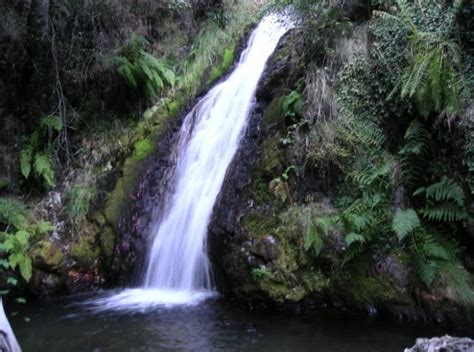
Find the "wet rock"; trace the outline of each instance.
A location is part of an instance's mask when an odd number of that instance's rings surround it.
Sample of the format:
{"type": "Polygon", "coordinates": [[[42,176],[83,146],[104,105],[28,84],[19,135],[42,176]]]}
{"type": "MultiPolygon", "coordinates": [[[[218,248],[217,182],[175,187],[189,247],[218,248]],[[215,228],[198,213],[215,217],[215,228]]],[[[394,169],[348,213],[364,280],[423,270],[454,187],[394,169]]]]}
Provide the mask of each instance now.
{"type": "Polygon", "coordinates": [[[468,338],[464,338],[452,337],[447,335],[442,337],[435,337],[430,339],[424,338],[420,338],[416,340],[416,343],[413,347],[404,349],[405,352],[455,352],[459,352],[463,351],[470,352],[474,352],[474,340],[468,338]]]}
{"type": "Polygon", "coordinates": [[[66,288],[64,280],[60,275],[53,273],[44,271],[36,268],[33,272],[32,277],[29,284],[30,291],[36,296],[42,299],[48,299],[66,293],[66,288]]]}
{"type": "Polygon", "coordinates": [[[377,274],[381,275],[385,275],[391,278],[392,281],[397,284],[399,289],[404,292],[407,290],[409,284],[410,274],[408,268],[401,264],[399,260],[392,255],[383,258],[376,262],[375,266],[375,270],[377,274]]]}
{"type": "Polygon", "coordinates": [[[270,58],[267,64],[267,68],[261,78],[257,92],[257,100],[268,103],[277,96],[281,96],[282,92],[287,93],[287,88],[292,86],[292,83],[296,81],[299,75],[301,68],[300,63],[303,47],[303,43],[300,35],[297,30],[292,30],[282,37],[274,53],[270,58]]]}
{"type": "Polygon", "coordinates": [[[259,239],[254,247],[253,254],[257,255],[262,258],[266,262],[270,262],[278,258],[278,250],[277,239],[272,235],[268,235],[260,239],[259,239]]]}
{"type": "Polygon", "coordinates": [[[73,294],[78,293],[89,292],[93,292],[99,290],[103,281],[103,279],[96,268],[95,270],[86,271],[70,270],[68,273],[68,277],[67,281],[68,291],[73,294]]]}

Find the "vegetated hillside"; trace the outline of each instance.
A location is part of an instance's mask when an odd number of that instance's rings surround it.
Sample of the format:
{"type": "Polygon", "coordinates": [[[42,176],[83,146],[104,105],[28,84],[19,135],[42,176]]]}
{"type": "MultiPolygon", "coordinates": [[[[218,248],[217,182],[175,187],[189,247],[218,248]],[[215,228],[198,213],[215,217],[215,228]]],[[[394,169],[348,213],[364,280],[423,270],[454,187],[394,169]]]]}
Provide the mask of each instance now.
{"type": "Polygon", "coordinates": [[[474,237],[472,217],[474,120],[471,94],[473,87],[473,3],[468,1],[393,1],[351,2],[341,6],[336,2],[296,0],[283,2],[293,4],[302,18],[301,26],[286,36],[271,61],[258,92],[258,105],[243,143],[218,201],[210,229],[210,247],[219,285],[224,292],[237,299],[269,307],[300,307],[328,304],[390,314],[399,318],[461,321],[469,316],[473,309],[474,237]]]}
{"type": "Polygon", "coordinates": [[[43,297],[95,288],[103,285],[113,257],[116,228],[121,212],[127,205],[148,156],[156,153],[157,141],[176,126],[181,110],[229,69],[234,60],[234,53],[240,39],[256,20],[259,8],[253,1],[180,0],[154,1],[111,1],[27,0],[13,1],[0,1],[0,108],[0,201],[1,261],[0,286],[4,293],[17,294],[26,292],[43,297]]]}

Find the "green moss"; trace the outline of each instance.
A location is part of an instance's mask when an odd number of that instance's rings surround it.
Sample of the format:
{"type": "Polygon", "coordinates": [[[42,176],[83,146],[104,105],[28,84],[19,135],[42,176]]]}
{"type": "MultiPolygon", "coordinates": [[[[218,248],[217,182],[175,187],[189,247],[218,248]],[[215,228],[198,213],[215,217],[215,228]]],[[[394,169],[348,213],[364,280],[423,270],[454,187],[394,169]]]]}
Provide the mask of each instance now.
{"type": "Polygon", "coordinates": [[[135,143],[134,148],[133,158],[136,160],[144,160],[153,150],[154,149],[152,141],[148,138],[145,138],[135,143]]]}
{"type": "Polygon", "coordinates": [[[347,296],[357,305],[362,306],[382,304],[407,304],[412,303],[410,297],[399,291],[389,277],[382,275],[372,277],[369,273],[369,262],[362,258],[351,263],[349,268],[344,271],[341,275],[341,280],[339,289],[345,291],[347,296]]]}
{"type": "Polygon", "coordinates": [[[103,253],[106,258],[107,256],[107,258],[112,256],[114,251],[115,238],[115,234],[113,230],[110,226],[107,226],[100,234],[100,245],[103,253]]]}
{"type": "Polygon", "coordinates": [[[227,72],[233,64],[235,55],[235,45],[232,45],[232,46],[224,50],[224,53],[223,53],[221,65],[213,68],[209,76],[207,83],[209,85],[211,84],[227,72]]]}
{"type": "Polygon", "coordinates": [[[285,114],[283,110],[282,103],[283,97],[280,97],[273,99],[265,111],[262,121],[262,130],[268,130],[274,126],[276,126],[279,128],[285,128],[285,114]]]}
{"type": "Polygon", "coordinates": [[[128,158],[125,162],[122,171],[122,177],[118,179],[114,191],[107,196],[105,205],[104,214],[109,224],[115,225],[118,221],[124,202],[127,198],[128,193],[135,185],[139,175],[139,171],[141,167],[141,163],[133,158],[128,158]]]}
{"type": "Polygon", "coordinates": [[[308,272],[295,273],[284,278],[280,278],[272,272],[268,272],[268,274],[255,277],[255,280],[260,288],[268,298],[278,303],[291,302],[298,302],[307,297],[317,295],[323,293],[328,286],[329,280],[322,274],[316,271],[306,271],[308,272]]]}
{"type": "Polygon", "coordinates": [[[243,217],[241,225],[245,229],[252,234],[252,237],[257,238],[262,237],[269,234],[273,232],[278,224],[278,218],[273,216],[268,215],[259,213],[256,211],[251,211],[243,217]]]}
{"type": "Polygon", "coordinates": [[[47,270],[57,272],[61,270],[64,266],[64,257],[62,252],[60,248],[53,242],[46,240],[42,240],[36,244],[35,248],[33,251],[32,256],[34,260],[35,265],[41,266],[47,270]]]}
{"type": "Polygon", "coordinates": [[[280,147],[280,141],[279,134],[278,134],[272,138],[267,139],[263,142],[261,146],[261,150],[262,150],[260,159],[259,168],[263,170],[267,175],[273,178],[281,175],[282,171],[282,165],[283,155],[282,151],[280,147]]]}
{"type": "Polygon", "coordinates": [[[95,241],[93,236],[90,235],[81,237],[79,242],[71,245],[71,256],[76,262],[79,267],[84,269],[88,269],[94,266],[95,262],[98,257],[99,253],[99,248],[95,245],[95,241]]]}

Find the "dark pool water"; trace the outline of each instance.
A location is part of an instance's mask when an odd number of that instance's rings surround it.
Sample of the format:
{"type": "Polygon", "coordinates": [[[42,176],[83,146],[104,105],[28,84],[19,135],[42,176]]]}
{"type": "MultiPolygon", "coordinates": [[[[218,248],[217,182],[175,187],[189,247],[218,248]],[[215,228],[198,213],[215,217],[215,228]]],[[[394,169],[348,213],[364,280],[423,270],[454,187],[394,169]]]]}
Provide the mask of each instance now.
{"type": "Polygon", "coordinates": [[[13,328],[24,351],[64,351],[68,352],[83,351],[267,351],[330,351],[334,352],[351,351],[369,352],[374,351],[402,351],[405,347],[413,345],[416,337],[441,335],[447,332],[441,327],[430,327],[423,325],[361,317],[325,310],[300,315],[256,313],[231,306],[221,299],[211,299],[195,307],[164,308],[138,313],[96,313],[88,311],[80,302],[86,298],[75,298],[76,304],[66,301],[37,305],[28,305],[16,310],[18,314],[10,317],[13,328]],[[25,322],[25,317],[30,318],[29,322],[25,322]]]}

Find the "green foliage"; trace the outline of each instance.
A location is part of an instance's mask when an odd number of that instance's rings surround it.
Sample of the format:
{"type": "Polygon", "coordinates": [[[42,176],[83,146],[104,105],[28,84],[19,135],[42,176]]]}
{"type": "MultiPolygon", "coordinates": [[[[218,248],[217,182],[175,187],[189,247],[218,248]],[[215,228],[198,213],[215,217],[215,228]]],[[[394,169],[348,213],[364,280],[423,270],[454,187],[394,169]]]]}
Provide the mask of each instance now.
{"type": "Polygon", "coordinates": [[[4,234],[4,238],[2,243],[0,245],[0,252],[9,254],[8,259],[8,265],[13,271],[18,267],[20,271],[22,277],[27,281],[30,279],[32,271],[32,264],[31,260],[28,255],[29,243],[30,238],[31,234],[24,230],[20,230],[16,232],[4,234]]]}
{"type": "Polygon", "coordinates": [[[4,198],[0,198],[0,223],[7,227],[12,227],[18,229],[22,228],[26,226],[27,220],[26,216],[27,214],[27,210],[24,204],[18,201],[12,199],[4,198]]]}
{"type": "Polygon", "coordinates": [[[286,96],[285,97],[282,102],[282,108],[285,115],[285,116],[289,117],[295,121],[299,120],[299,118],[297,118],[301,115],[302,109],[302,102],[301,95],[296,91],[292,91],[291,93],[286,96]]]}
{"type": "MultiPolygon", "coordinates": [[[[4,225],[4,232],[0,232],[0,265],[6,270],[14,271],[18,268],[22,278],[27,281],[31,278],[32,270],[32,261],[28,254],[32,238],[40,236],[50,232],[54,230],[54,226],[47,222],[43,221],[39,221],[35,223],[29,223],[26,218],[26,207],[19,202],[10,199],[0,198],[0,225],[4,225]]],[[[8,275],[8,281],[14,285],[18,282],[14,277],[8,275]]]]}
{"type": "Polygon", "coordinates": [[[251,275],[253,279],[257,281],[262,280],[271,279],[273,278],[273,274],[265,268],[255,268],[251,270],[251,275]]]}
{"type": "Polygon", "coordinates": [[[213,22],[219,26],[219,27],[224,28],[229,24],[232,18],[230,14],[220,7],[212,9],[210,12],[208,16],[212,22],[213,22]]]}
{"type": "Polygon", "coordinates": [[[323,239],[327,236],[332,232],[338,229],[337,217],[333,215],[322,215],[311,221],[307,219],[309,223],[307,227],[304,244],[304,249],[306,250],[313,249],[315,256],[319,256],[323,248],[323,239]]]}
{"type": "Polygon", "coordinates": [[[50,188],[55,186],[55,178],[52,158],[53,154],[53,149],[52,136],[60,133],[64,127],[61,120],[58,116],[49,115],[42,118],[40,121],[39,125],[26,140],[22,149],[20,152],[20,168],[22,175],[25,179],[29,179],[33,174],[36,179],[42,180],[45,187],[50,188]]]}
{"type": "Polygon", "coordinates": [[[416,6],[404,0],[397,0],[398,14],[379,13],[383,18],[396,21],[407,28],[411,45],[409,64],[404,71],[400,80],[399,85],[402,98],[408,97],[414,99],[419,111],[424,117],[428,117],[431,113],[439,113],[444,112],[450,114],[457,112],[461,105],[461,93],[463,89],[463,83],[461,78],[460,57],[459,48],[455,40],[451,36],[455,26],[454,18],[460,6],[460,1],[456,1],[451,7],[438,11],[430,9],[431,4],[425,4],[428,8],[424,8],[423,1],[416,2],[416,6]],[[433,23],[427,23],[426,17],[430,17],[433,23]],[[439,26],[443,27],[444,31],[439,31],[439,26]],[[421,21],[416,20],[421,17],[421,21]]]}
{"type": "Polygon", "coordinates": [[[150,153],[153,149],[153,144],[152,142],[148,137],[137,142],[134,146],[134,152],[133,156],[135,160],[142,160],[146,158],[150,153]]]}
{"type": "Polygon", "coordinates": [[[269,190],[273,193],[275,197],[283,202],[283,203],[288,201],[291,205],[292,199],[289,189],[288,182],[289,176],[289,172],[295,170],[295,166],[289,166],[281,176],[272,180],[269,185],[269,190]]]}
{"type": "Polygon", "coordinates": [[[448,251],[447,247],[441,243],[439,237],[429,233],[424,229],[416,232],[414,236],[412,236],[411,249],[414,256],[418,274],[423,283],[429,288],[438,276],[443,265],[450,262],[451,259],[455,258],[455,253],[448,251]]]}
{"type": "Polygon", "coordinates": [[[431,221],[451,222],[463,220],[467,218],[467,213],[465,209],[465,200],[463,191],[455,181],[445,176],[440,182],[433,184],[428,187],[423,187],[417,190],[413,195],[420,195],[425,194],[427,205],[421,210],[421,214],[427,219],[431,221]]]}
{"type": "Polygon", "coordinates": [[[399,150],[399,155],[401,159],[401,165],[402,179],[405,184],[411,186],[415,185],[419,181],[423,179],[426,173],[427,163],[427,159],[429,152],[429,145],[431,138],[431,136],[423,125],[415,119],[411,123],[407,129],[404,137],[405,145],[399,150]]]}
{"type": "Polygon", "coordinates": [[[76,225],[83,221],[88,213],[92,204],[96,197],[96,189],[92,187],[85,185],[75,185],[68,191],[65,197],[65,210],[71,222],[76,225]]]}
{"type": "Polygon", "coordinates": [[[392,223],[392,228],[395,233],[400,241],[404,239],[408,235],[412,233],[421,225],[418,215],[414,209],[405,209],[403,210],[397,210],[393,218],[392,223]]]}
{"type": "Polygon", "coordinates": [[[125,81],[131,88],[143,90],[149,99],[154,98],[166,85],[173,86],[176,82],[176,78],[174,72],[161,60],[146,52],[144,47],[149,44],[145,39],[133,34],[128,42],[122,47],[120,55],[109,58],[106,63],[116,68],[117,72],[123,77],[125,81]]]}

